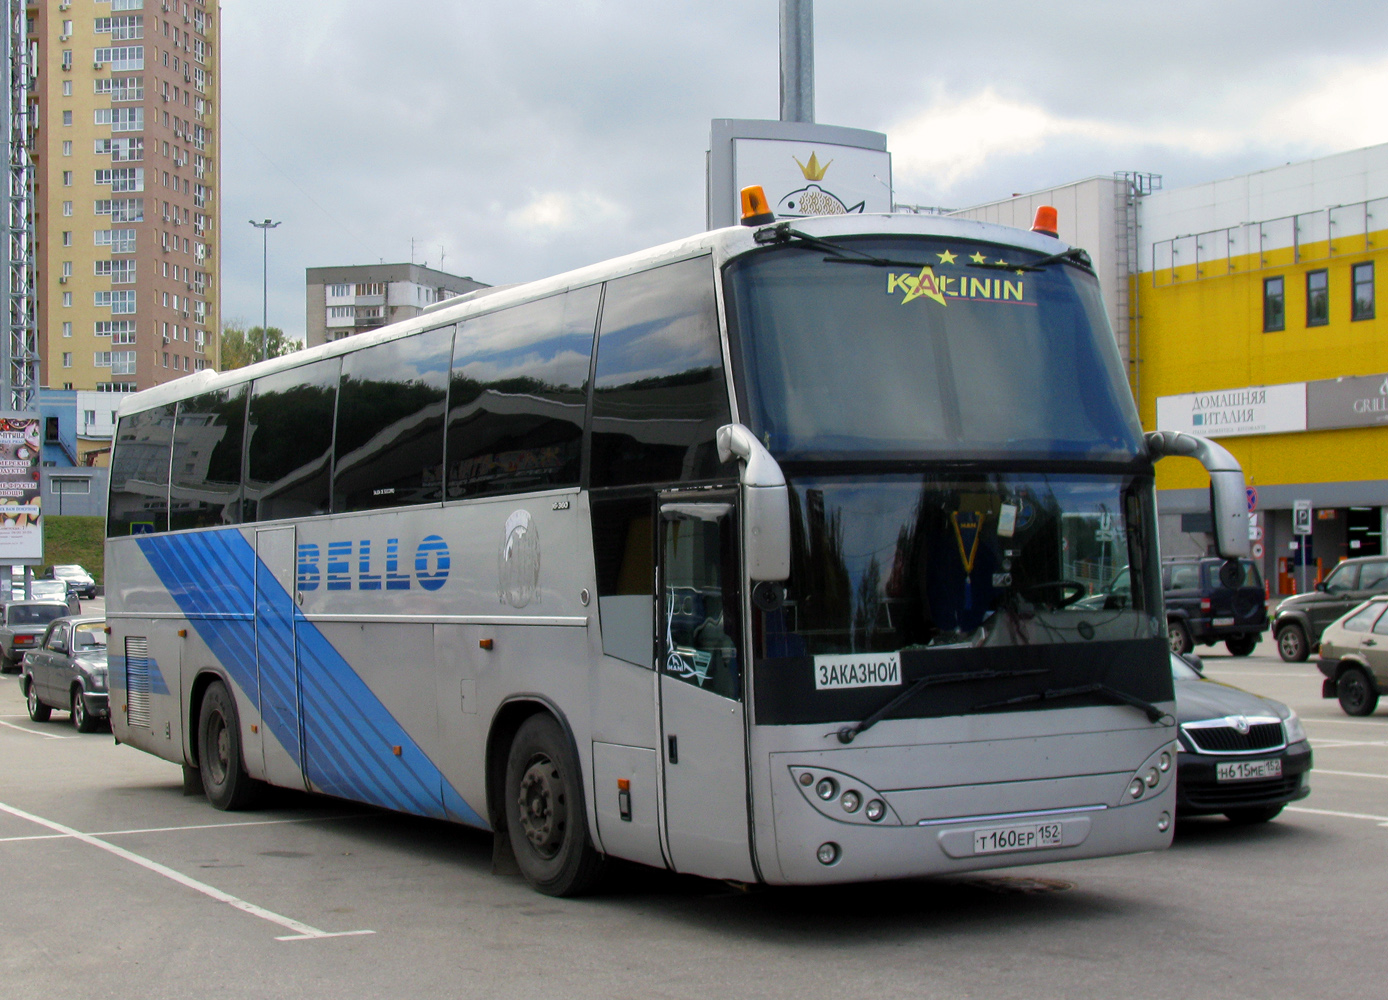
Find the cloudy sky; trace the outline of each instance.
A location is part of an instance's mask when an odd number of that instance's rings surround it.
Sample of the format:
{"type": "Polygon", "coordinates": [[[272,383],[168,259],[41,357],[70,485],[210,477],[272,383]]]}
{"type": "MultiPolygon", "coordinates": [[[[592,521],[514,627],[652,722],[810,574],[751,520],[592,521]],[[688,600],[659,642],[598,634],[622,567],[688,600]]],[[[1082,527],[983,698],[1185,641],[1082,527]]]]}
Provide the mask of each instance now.
{"type": "MultiPolygon", "coordinates": [[[[386,4],[361,0],[223,0],[221,46],[223,318],[260,322],[261,237],[247,219],[283,220],[270,235],[269,323],[303,336],[305,267],[411,260],[494,284],[532,279],[702,230],[705,155],[711,118],[775,118],[778,113],[778,0],[416,0],[386,4]]],[[[1167,2],[1163,4],[1077,0],[981,3],[929,0],[819,0],[815,5],[817,121],[887,133],[897,202],[958,207],[1095,174],[1134,169],[1162,174],[1170,188],[1388,140],[1388,5],[1379,0],[1167,2]]]]}

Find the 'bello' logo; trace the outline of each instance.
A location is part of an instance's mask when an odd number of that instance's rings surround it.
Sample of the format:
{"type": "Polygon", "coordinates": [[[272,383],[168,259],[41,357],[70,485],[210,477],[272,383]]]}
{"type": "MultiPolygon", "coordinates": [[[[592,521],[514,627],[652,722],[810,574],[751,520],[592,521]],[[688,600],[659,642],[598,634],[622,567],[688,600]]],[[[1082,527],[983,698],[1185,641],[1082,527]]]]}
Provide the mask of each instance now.
{"type": "Polygon", "coordinates": [[[373,559],[380,559],[380,549],[373,550],[372,540],[328,542],[325,566],[320,572],[321,549],[317,543],[298,544],[297,584],[300,591],[315,591],[323,583],[328,591],[362,590],[410,590],[416,581],[419,587],[428,591],[440,590],[447,583],[450,567],[450,553],[446,543],[438,534],[424,537],[415,548],[413,574],[401,568],[399,540],[394,538],[385,540],[383,565],[373,565],[373,559]]]}

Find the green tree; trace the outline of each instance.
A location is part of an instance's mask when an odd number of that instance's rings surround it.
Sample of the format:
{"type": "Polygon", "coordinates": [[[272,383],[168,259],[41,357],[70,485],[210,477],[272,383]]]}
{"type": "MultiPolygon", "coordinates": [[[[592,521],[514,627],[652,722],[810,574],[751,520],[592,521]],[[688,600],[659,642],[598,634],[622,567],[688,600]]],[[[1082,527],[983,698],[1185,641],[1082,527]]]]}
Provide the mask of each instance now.
{"type": "Polygon", "coordinates": [[[301,348],[299,343],[288,338],[280,328],[268,327],[268,338],[264,337],[262,329],[259,325],[248,328],[239,320],[230,320],[223,327],[221,350],[221,370],[226,371],[246,366],[264,358],[282,357],[301,348]]]}

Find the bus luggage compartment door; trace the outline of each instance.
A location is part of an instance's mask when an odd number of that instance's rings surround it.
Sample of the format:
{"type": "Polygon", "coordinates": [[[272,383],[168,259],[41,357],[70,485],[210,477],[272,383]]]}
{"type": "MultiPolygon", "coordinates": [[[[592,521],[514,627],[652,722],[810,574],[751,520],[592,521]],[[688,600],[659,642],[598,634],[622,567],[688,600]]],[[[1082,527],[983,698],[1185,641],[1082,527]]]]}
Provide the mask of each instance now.
{"type": "Polygon", "coordinates": [[[268,733],[263,734],[263,749],[266,780],[273,784],[288,787],[304,787],[300,725],[299,684],[294,630],[295,556],[296,528],[284,527],[256,531],[255,610],[256,657],[261,704],[260,713],[268,733]]]}
{"type": "Polygon", "coordinates": [[[750,881],[756,878],[751,859],[747,809],[746,748],[741,663],[740,566],[736,511],[730,495],[728,503],[684,502],[675,497],[661,497],[661,588],[659,678],[662,721],[665,831],[672,865],[679,872],[750,881]]]}

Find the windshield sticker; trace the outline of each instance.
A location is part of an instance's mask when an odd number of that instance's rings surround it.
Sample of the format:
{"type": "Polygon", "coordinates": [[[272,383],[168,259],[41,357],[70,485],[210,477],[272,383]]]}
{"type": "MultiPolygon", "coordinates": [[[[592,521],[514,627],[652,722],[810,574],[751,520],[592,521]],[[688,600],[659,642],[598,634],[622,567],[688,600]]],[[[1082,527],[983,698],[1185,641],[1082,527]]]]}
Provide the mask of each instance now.
{"type": "MultiPolygon", "coordinates": [[[[992,276],[984,277],[966,273],[936,273],[935,266],[970,266],[956,264],[958,255],[948,250],[935,253],[939,260],[938,265],[924,265],[919,273],[905,272],[887,272],[886,292],[889,296],[902,295],[901,304],[905,305],[920,298],[926,298],[946,307],[949,299],[998,302],[1015,305],[1036,306],[1035,302],[1026,302],[1025,271],[1017,268],[1015,277],[992,276]]],[[[983,254],[977,252],[967,258],[975,265],[986,265],[991,268],[1008,263],[1002,260],[989,262],[983,254]]]]}
{"type": "Polygon", "coordinates": [[[997,533],[999,537],[1009,538],[1014,535],[1016,524],[1017,506],[1005,503],[1001,506],[997,533]]]}
{"type": "Polygon", "coordinates": [[[902,683],[899,651],[886,653],[873,653],[818,655],[814,657],[815,690],[831,690],[869,687],[898,686],[902,683]]]}

